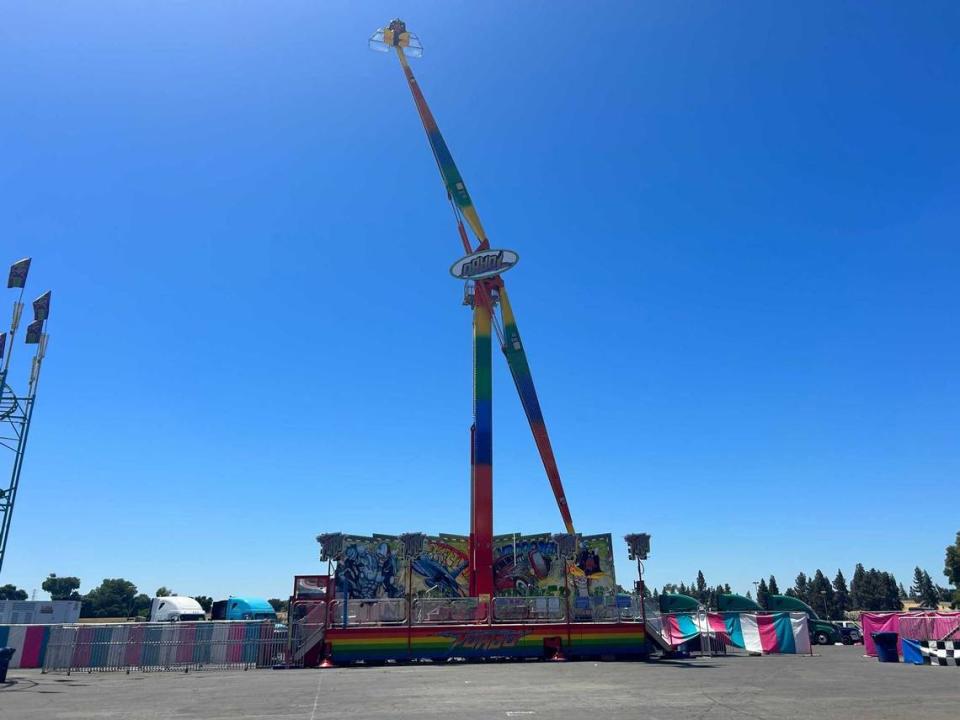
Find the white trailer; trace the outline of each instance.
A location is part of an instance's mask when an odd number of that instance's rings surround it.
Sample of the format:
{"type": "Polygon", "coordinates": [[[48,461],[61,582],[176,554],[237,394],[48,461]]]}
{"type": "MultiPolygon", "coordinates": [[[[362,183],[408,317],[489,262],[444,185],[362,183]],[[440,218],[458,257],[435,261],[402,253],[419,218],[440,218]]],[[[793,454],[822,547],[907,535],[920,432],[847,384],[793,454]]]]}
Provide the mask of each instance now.
{"type": "Polygon", "coordinates": [[[81,606],[81,602],[70,600],[46,601],[34,601],[0,600],[0,624],[67,624],[76,623],[79,618],[81,606]]]}

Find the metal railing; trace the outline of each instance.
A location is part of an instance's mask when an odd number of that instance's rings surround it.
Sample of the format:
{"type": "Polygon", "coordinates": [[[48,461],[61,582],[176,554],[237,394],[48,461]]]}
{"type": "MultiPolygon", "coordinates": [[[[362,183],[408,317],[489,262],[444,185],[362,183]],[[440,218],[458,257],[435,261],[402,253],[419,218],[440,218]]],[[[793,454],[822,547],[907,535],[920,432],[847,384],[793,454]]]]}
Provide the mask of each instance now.
{"type": "Polygon", "coordinates": [[[327,626],[327,603],[323,601],[312,601],[293,601],[288,614],[289,620],[289,652],[291,664],[301,666],[309,652],[318,653],[317,646],[323,643],[327,626]]]}
{"type": "Polygon", "coordinates": [[[330,604],[330,627],[397,625],[407,623],[407,601],[403,598],[380,598],[367,600],[353,599],[345,601],[341,599],[333,600],[330,604]]]}
{"type": "Polygon", "coordinates": [[[553,596],[544,597],[493,597],[493,623],[512,623],[563,622],[567,618],[565,598],[553,596]]]}
{"type": "Polygon", "coordinates": [[[489,619],[489,603],[481,603],[478,598],[415,598],[412,604],[412,622],[416,625],[446,624],[450,623],[461,624],[486,624],[489,619]]]}
{"type": "Polygon", "coordinates": [[[174,623],[134,623],[91,625],[65,625],[52,627],[44,661],[43,672],[112,671],[138,669],[145,671],[219,669],[233,668],[268,667],[289,661],[287,628],[270,621],[206,621],[174,623]]]}
{"type": "Polygon", "coordinates": [[[642,622],[643,615],[638,599],[631,597],[626,604],[623,596],[608,595],[572,598],[568,599],[558,596],[494,597],[491,604],[474,597],[442,598],[414,598],[409,604],[409,616],[406,598],[332,600],[329,606],[329,628],[341,628],[401,625],[405,624],[418,625],[514,623],[555,623],[568,621],[578,623],[603,623],[642,622]]]}

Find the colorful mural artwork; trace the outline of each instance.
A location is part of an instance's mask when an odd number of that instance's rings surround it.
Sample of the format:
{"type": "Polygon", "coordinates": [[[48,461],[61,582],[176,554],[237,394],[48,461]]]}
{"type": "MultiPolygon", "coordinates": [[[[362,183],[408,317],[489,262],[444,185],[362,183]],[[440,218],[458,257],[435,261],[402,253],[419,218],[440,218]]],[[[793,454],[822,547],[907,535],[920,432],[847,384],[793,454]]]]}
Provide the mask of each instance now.
{"type": "MultiPolygon", "coordinates": [[[[402,544],[398,536],[375,534],[371,536],[347,536],[344,540],[344,559],[334,573],[337,596],[342,596],[344,587],[352,598],[403,597],[408,582],[414,595],[440,597],[467,597],[470,573],[467,536],[444,534],[428,536],[421,554],[407,562],[400,559],[402,544]]],[[[604,595],[614,592],[616,585],[613,563],[612,536],[608,533],[581,537],[580,546],[575,557],[568,559],[566,578],[557,547],[549,533],[531,535],[507,534],[494,537],[494,593],[499,596],[525,596],[562,595],[566,591],[575,596],[604,595]]]]}
{"type": "Polygon", "coordinates": [[[411,582],[415,594],[438,595],[444,597],[463,597],[468,594],[469,576],[468,537],[442,534],[436,538],[428,538],[420,555],[412,560],[411,582]]]}
{"type": "Polygon", "coordinates": [[[349,537],[344,540],[344,557],[336,569],[335,582],[338,596],[342,595],[345,589],[350,598],[402,597],[404,593],[404,585],[398,579],[400,565],[397,554],[399,539],[388,536],[375,535],[371,537],[349,537]]]}
{"type": "Polygon", "coordinates": [[[609,594],[616,591],[612,538],[611,533],[596,535],[582,536],[579,550],[573,567],[568,568],[568,577],[575,585],[576,590],[575,594],[579,596],[609,594]]]}

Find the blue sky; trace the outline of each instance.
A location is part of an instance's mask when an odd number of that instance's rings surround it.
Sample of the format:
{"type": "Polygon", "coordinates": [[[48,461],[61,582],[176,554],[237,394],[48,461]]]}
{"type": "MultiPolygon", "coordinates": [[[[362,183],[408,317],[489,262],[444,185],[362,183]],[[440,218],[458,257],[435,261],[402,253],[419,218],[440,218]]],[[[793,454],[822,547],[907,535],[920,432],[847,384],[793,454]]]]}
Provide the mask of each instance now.
{"type": "MultiPolygon", "coordinates": [[[[81,576],[84,592],[105,577],[127,577],[148,593],[163,584],[185,594],[288,595],[292,574],[319,571],[317,532],[467,532],[471,361],[469,313],[460,306],[461,287],[446,273],[460,247],[437,173],[397,62],[366,49],[368,34],[398,14],[422,37],[427,53],[414,67],[494,243],[521,253],[508,281],[578,530],[652,533],[649,583],[691,581],[697,572],[741,590],[773,572],[786,587],[800,570],[851,573],[855,562],[890,570],[906,583],[918,563],[942,583],[943,549],[955,534],[960,452],[960,395],[957,276],[960,265],[960,105],[957,4],[627,2],[448,2],[119,2],[8,5],[0,31],[0,235],[6,261],[33,255],[28,297],[53,288],[50,346],[2,580],[33,590],[48,572],[81,576]]],[[[504,362],[495,357],[495,525],[498,532],[559,531],[561,523],[504,362]]],[[[18,342],[14,380],[25,377],[27,354],[18,342]]],[[[621,553],[618,578],[629,585],[634,571],[621,553]]]]}

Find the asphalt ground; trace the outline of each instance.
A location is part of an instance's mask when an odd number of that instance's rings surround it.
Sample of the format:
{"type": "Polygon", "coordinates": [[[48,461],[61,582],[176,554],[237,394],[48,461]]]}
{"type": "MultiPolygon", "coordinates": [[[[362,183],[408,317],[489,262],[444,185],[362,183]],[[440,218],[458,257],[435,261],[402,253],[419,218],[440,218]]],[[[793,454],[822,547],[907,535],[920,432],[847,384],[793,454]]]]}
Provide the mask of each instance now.
{"type": "Polygon", "coordinates": [[[266,670],[139,673],[43,674],[36,670],[10,670],[7,686],[0,685],[0,718],[15,720],[160,719],[236,720],[246,718],[273,720],[452,718],[459,720],[505,718],[674,719],[718,720],[728,718],[833,718],[882,720],[886,718],[957,719],[960,713],[960,668],[885,664],[861,656],[863,646],[818,648],[819,656],[734,656],[667,662],[527,662],[339,668],[324,670],[266,670]]]}

